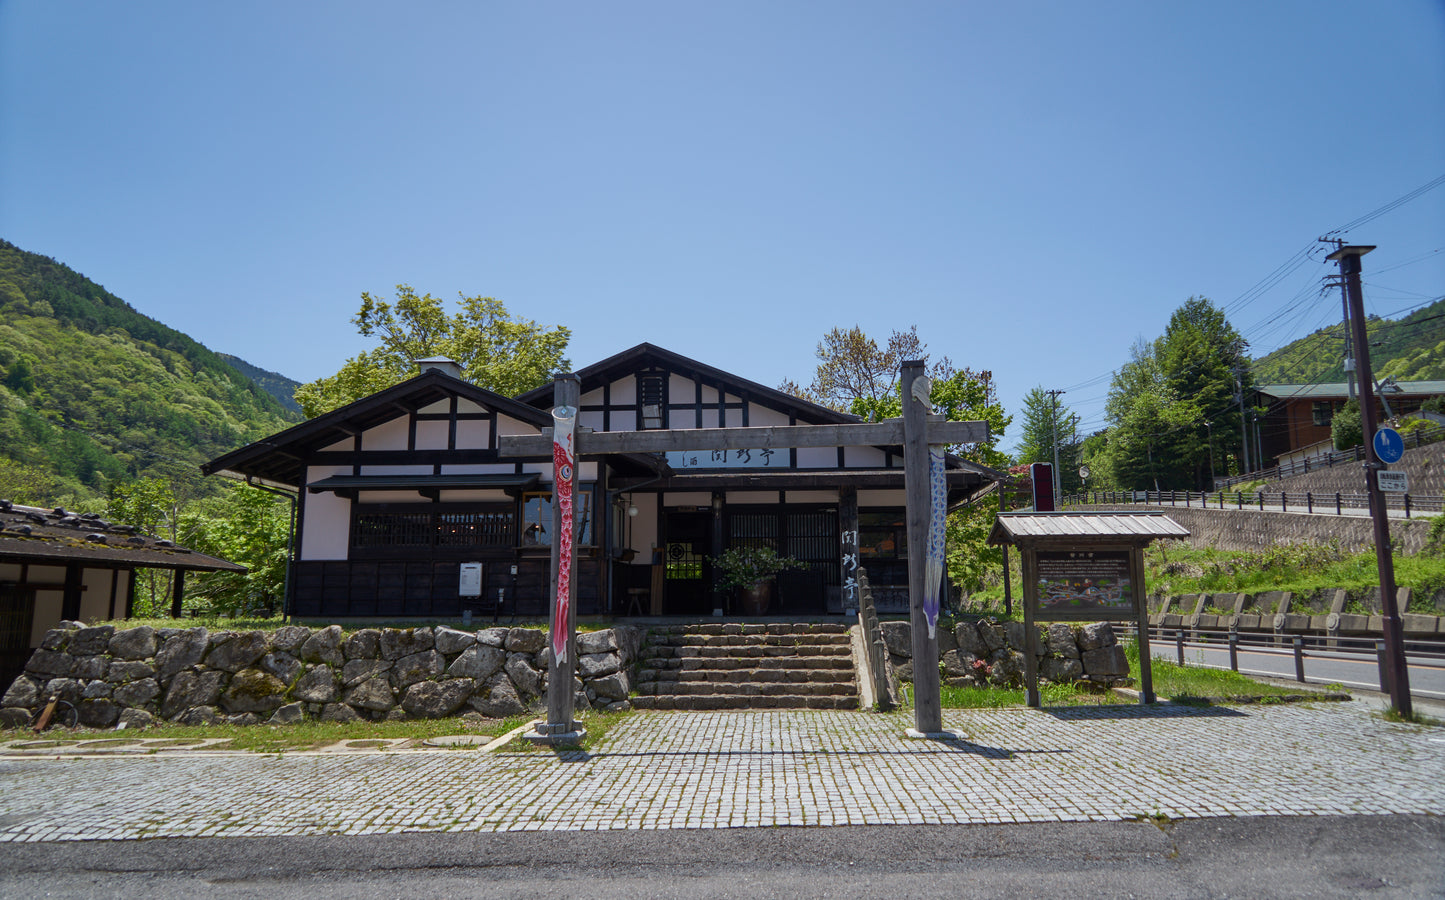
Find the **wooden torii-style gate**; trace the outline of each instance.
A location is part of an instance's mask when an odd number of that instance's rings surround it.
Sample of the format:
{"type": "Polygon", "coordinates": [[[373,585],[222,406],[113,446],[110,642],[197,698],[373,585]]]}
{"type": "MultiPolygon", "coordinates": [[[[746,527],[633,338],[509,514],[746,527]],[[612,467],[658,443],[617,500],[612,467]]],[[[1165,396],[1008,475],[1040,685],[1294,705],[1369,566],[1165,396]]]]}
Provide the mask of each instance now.
{"type": "MultiPolygon", "coordinates": [[[[572,459],[609,454],[751,449],[903,445],[909,555],[909,589],[913,655],[915,726],[908,734],[915,737],[956,737],[942,728],[937,638],[929,634],[924,610],[929,518],[929,445],[972,443],[989,439],[986,421],[949,421],[930,412],[923,361],[903,362],[900,373],[903,416],[878,423],[595,432],[578,429],[572,437],[572,459]],[[913,390],[918,379],[924,379],[917,396],[913,390]]],[[[576,743],[585,735],[574,720],[575,624],[576,578],[567,579],[568,597],[559,596],[559,574],[567,552],[566,571],[575,570],[575,549],[568,540],[564,545],[560,503],[553,504],[550,622],[553,635],[566,630],[565,653],[552,653],[547,688],[548,722],[538,724],[531,739],[554,744],[576,743]]],[[[557,464],[552,433],[499,437],[500,457],[530,457],[554,455],[554,496],[575,489],[577,465],[557,464]]],[[[580,380],[576,374],[561,374],[554,381],[554,416],[573,418],[580,402],[580,380]]]]}

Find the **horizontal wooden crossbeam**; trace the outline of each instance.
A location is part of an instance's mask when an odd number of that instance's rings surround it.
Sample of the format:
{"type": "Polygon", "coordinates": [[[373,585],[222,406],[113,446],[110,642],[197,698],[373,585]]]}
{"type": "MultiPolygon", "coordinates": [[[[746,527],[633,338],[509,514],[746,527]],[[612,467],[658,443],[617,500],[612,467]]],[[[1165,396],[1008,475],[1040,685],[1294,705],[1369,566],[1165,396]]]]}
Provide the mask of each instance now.
{"type": "MultiPolygon", "coordinates": [[[[697,450],[749,450],[851,446],[900,446],[904,440],[902,419],[890,419],[880,423],[686,429],[598,432],[578,431],[577,442],[578,455],[639,454],[697,450]]],[[[985,441],[989,436],[987,423],[982,421],[957,422],[929,416],[927,443],[959,444],[985,441]]],[[[499,436],[499,457],[529,457],[549,454],[551,447],[551,429],[544,429],[541,435],[499,436]]]]}

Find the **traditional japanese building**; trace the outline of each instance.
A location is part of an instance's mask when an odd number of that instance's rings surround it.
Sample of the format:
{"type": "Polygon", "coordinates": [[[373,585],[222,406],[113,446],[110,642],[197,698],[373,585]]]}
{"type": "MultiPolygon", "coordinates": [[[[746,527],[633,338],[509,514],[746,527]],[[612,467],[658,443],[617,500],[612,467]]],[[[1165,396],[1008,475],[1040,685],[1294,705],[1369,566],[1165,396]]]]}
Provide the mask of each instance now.
{"type": "MultiPolygon", "coordinates": [[[[551,385],[511,399],[461,381],[454,364],[430,359],[419,376],[212,461],[202,469],[294,490],[299,504],[287,609],[294,616],[322,618],[459,616],[465,610],[541,616],[547,613],[551,519],[551,459],[503,457],[500,436],[534,434],[551,425],[551,385]]],[[[708,451],[588,456],[583,442],[577,504],[579,614],[710,616],[718,609],[733,613],[728,597],[716,589],[712,560],[729,547],[767,545],[802,564],[780,575],[772,614],[837,615],[853,607],[851,571],[865,564],[882,609],[906,610],[907,550],[901,447],[878,446],[708,451]]],[[[600,431],[847,424],[858,420],[649,344],[642,344],[578,371],[582,383],[578,426],[600,431]]],[[[961,502],[1002,474],[950,457],[947,474],[950,502],[961,502]]]]}

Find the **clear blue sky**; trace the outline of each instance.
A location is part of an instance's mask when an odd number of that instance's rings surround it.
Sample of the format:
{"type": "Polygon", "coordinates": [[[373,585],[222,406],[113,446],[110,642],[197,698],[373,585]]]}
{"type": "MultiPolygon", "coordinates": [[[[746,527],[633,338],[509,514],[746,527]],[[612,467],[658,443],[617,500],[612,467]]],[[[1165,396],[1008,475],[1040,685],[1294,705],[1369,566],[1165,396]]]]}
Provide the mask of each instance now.
{"type": "MultiPolygon", "coordinates": [[[[1330,264],[1298,254],[1318,238],[1445,174],[1445,4],[1437,0],[1358,2],[697,3],[259,2],[0,0],[0,237],[70,265],[150,315],[218,349],[303,381],[329,374],[367,345],[350,324],[362,291],[388,294],[402,281],[438,296],[495,295],[516,315],[573,328],[570,356],[579,367],[646,340],[761,382],[810,381],[817,341],[829,327],[859,325],[876,337],[916,324],[931,352],[995,374],[1010,413],[1031,387],[1059,388],[1088,429],[1100,427],[1107,376],[1191,294],[1215,299],[1260,355],[1338,317],[1338,294],[1317,295],[1330,264]]],[[[1364,259],[1368,309],[1389,316],[1445,294],[1445,186],[1349,231],[1347,239],[1381,248],[1364,259]]]]}

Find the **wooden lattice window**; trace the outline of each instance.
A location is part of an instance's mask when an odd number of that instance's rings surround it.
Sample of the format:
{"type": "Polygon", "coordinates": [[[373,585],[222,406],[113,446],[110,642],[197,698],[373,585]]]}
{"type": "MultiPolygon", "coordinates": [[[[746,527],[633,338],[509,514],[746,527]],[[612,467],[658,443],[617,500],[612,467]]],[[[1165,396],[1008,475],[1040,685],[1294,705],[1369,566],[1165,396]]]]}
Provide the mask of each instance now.
{"type": "Polygon", "coordinates": [[[418,510],[360,510],[354,517],[351,535],[352,550],[384,555],[389,552],[404,555],[424,554],[436,551],[463,551],[509,548],[516,543],[516,511],[512,504],[491,504],[457,509],[443,507],[418,510]]]}

